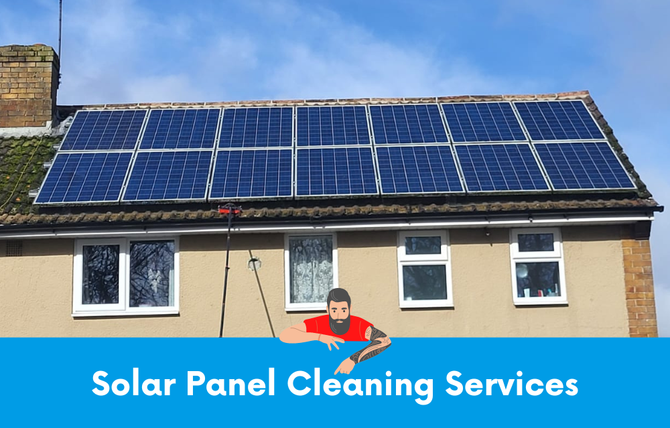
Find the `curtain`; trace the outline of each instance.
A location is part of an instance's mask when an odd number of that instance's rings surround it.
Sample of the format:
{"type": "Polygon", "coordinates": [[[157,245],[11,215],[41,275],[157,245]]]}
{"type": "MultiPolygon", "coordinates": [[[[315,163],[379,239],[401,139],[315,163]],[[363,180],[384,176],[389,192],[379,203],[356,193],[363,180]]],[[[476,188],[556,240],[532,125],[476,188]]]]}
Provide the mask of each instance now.
{"type": "Polygon", "coordinates": [[[329,291],[333,288],[333,244],[331,236],[303,236],[289,238],[290,267],[290,303],[308,303],[325,302],[329,291]]]}

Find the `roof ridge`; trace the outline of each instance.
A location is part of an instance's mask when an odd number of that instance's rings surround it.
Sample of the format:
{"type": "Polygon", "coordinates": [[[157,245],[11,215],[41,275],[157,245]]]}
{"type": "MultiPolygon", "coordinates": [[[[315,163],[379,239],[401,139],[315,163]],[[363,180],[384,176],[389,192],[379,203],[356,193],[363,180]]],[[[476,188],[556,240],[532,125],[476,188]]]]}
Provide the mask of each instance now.
{"type": "Polygon", "coordinates": [[[195,108],[230,107],[284,106],[305,105],[354,105],[377,104],[391,104],[455,102],[517,101],[526,100],[530,101],[539,100],[584,99],[591,97],[589,91],[585,90],[544,94],[519,94],[497,95],[458,95],[423,97],[381,97],[359,98],[347,98],[339,99],[333,98],[311,99],[274,100],[219,101],[215,102],[157,102],[135,103],[91,104],[75,106],[58,106],[61,107],[74,107],[78,109],[97,109],[178,108],[190,107],[195,108]]]}

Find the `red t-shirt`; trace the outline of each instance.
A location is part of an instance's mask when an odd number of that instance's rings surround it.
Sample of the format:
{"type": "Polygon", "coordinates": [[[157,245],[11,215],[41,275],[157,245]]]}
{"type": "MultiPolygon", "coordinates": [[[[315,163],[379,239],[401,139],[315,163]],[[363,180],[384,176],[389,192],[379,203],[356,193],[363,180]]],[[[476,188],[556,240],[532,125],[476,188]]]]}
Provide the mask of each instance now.
{"type": "Polygon", "coordinates": [[[359,317],[353,316],[350,315],[350,326],[348,331],[343,335],[338,335],[332,332],[331,328],[330,328],[329,315],[323,315],[317,317],[305,320],[306,332],[311,333],[316,333],[338,337],[346,341],[367,341],[365,334],[367,328],[373,326],[373,324],[359,317]]]}

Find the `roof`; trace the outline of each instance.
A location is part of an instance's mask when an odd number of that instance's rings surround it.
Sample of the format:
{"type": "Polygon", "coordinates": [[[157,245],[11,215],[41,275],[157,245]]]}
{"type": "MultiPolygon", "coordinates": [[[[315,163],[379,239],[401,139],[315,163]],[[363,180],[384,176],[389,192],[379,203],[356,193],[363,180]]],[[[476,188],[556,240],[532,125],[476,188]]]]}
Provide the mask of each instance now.
{"type": "MultiPolygon", "coordinates": [[[[521,101],[582,99],[595,118],[629,174],[635,182],[638,190],[618,193],[577,193],[510,195],[472,195],[389,198],[382,197],[345,199],[245,201],[242,205],[241,221],[267,221],[382,218],[398,216],[496,215],[506,213],[590,213],[608,211],[640,210],[647,212],[662,211],[663,207],[655,201],[623,150],[610,127],[587,91],[543,95],[456,96],[450,97],[297,100],[202,103],[153,103],[75,106],[60,107],[70,114],[76,110],[174,108],[290,106],[305,105],[311,106],[334,105],[439,103],[485,101],[521,101]]],[[[0,226],[16,226],[3,229],[63,227],[70,225],[85,226],[99,226],[113,224],[138,224],[209,223],[222,221],[216,205],[208,203],[66,207],[39,207],[31,204],[29,190],[38,188],[46,173],[43,164],[53,158],[55,151],[52,147],[60,142],[60,137],[0,139],[0,226]]]]}

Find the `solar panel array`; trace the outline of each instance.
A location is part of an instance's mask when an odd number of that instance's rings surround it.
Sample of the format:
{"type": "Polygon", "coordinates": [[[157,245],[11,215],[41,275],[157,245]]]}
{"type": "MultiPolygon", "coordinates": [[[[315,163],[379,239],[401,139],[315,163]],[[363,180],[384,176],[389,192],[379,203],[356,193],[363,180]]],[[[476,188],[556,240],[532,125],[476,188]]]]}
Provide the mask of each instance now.
{"type": "Polygon", "coordinates": [[[465,102],[412,104],[327,106],[142,109],[130,110],[84,110],[77,113],[35,200],[36,204],[74,204],[153,203],[187,201],[223,201],[247,199],[306,198],[518,192],[585,191],[625,191],[637,188],[581,99],[553,101],[465,102]]]}
{"type": "Polygon", "coordinates": [[[326,106],[322,107],[298,107],[296,114],[295,197],[320,197],[334,195],[341,196],[374,195],[378,194],[373,152],[367,118],[366,106],[326,106]]]}
{"type": "Polygon", "coordinates": [[[179,109],[167,110],[159,109],[150,112],[145,129],[138,146],[133,164],[130,171],[122,199],[123,202],[201,201],[206,201],[209,179],[209,173],[213,157],[217,130],[221,109],[179,109]]]}

